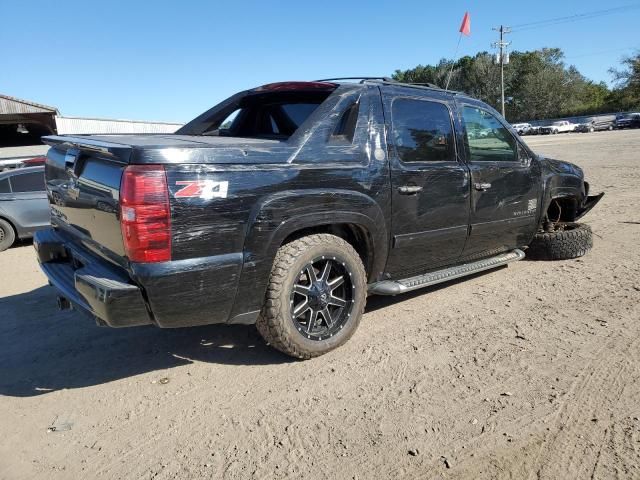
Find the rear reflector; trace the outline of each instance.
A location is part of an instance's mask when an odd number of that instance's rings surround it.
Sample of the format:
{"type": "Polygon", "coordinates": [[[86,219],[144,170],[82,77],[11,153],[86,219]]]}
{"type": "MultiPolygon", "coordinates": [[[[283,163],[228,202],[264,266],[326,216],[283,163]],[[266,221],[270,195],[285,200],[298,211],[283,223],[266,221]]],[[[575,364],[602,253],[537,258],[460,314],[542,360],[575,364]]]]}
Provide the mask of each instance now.
{"type": "Polygon", "coordinates": [[[122,178],[120,192],[120,220],[125,251],[130,261],[135,262],[162,262],[171,260],[171,217],[168,192],[165,170],[162,165],[133,165],[126,167],[122,178]]]}

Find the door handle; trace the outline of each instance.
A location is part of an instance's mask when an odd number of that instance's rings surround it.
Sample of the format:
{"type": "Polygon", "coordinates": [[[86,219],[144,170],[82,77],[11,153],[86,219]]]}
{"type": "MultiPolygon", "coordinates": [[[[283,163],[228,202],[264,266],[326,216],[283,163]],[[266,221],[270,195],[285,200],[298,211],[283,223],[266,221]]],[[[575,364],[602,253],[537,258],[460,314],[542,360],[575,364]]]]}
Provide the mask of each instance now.
{"type": "Polygon", "coordinates": [[[400,194],[407,195],[413,195],[418,193],[422,191],[423,187],[419,186],[399,186],[397,189],[400,194]]]}
{"type": "Polygon", "coordinates": [[[491,188],[491,183],[475,183],[474,186],[476,190],[481,191],[485,191],[491,188]]]}

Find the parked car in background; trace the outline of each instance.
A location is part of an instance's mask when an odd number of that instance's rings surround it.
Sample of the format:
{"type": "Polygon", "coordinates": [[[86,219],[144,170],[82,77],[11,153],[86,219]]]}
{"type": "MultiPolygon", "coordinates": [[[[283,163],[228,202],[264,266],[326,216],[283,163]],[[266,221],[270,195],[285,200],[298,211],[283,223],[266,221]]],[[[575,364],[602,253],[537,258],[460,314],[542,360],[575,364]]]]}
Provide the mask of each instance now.
{"type": "Polygon", "coordinates": [[[518,124],[513,124],[512,126],[520,136],[527,135],[529,134],[532,128],[531,124],[527,123],[516,123],[518,124]]]}
{"type": "Polygon", "coordinates": [[[576,127],[576,131],[585,133],[599,131],[608,130],[610,131],[614,129],[614,120],[592,120],[585,123],[580,124],[576,127]]]}
{"type": "Polygon", "coordinates": [[[42,145],[19,146],[13,147],[0,147],[0,172],[24,166],[24,162],[32,159],[36,157],[40,157],[46,154],[47,150],[47,146],[42,144],[42,145]]]}
{"type": "Polygon", "coordinates": [[[620,114],[616,116],[615,127],[619,129],[630,128],[640,128],[640,113],[631,113],[627,114],[620,114]]]}
{"type": "Polygon", "coordinates": [[[540,127],[540,134],[554,134],[571,132],[575,131],[576,125],[568,121],[557,121],[549,125],[540,127]]]}
{"type": "Polygon", "coordinates": [[[7,250],[17,239],[30,238],[36,231],[50,226],[50,209],[45,188],[44,173],[44,166],[15,169],[0,174],[0,251],[7,250]]]}

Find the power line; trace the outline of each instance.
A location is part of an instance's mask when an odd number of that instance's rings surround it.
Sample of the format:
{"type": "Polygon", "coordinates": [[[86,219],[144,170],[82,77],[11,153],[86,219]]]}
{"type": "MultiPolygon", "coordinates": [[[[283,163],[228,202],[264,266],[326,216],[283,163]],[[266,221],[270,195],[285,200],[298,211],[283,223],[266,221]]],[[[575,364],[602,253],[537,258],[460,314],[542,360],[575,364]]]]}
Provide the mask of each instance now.
{"type": "Polygon", "coordinates": [[[585,20],[627,11],[640,8],[640,4],[637,3],[629,5],[596,11],[588,12],[543,20],[513,26],[513,32],[517,32],[522,31],[550,26],[578,21],[585,20]]]}

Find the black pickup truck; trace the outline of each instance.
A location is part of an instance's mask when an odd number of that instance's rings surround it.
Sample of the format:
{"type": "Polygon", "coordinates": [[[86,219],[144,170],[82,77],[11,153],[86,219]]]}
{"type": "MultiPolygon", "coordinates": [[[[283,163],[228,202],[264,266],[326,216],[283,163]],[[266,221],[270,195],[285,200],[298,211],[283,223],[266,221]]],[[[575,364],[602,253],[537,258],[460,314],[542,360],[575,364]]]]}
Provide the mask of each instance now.
{"type": "Polygon", "coordinates": [[[593,245],[589,227],[576,223],[603,195],[591,196],[580,167],[535,155],[493,108],[464,94],[379,79],[348,82],[338,79],[330,81],[273,83],[239,93],[196,118],[172,135],[49,136],[44,139],[50,146],[45,170],[54,227],[37,233],[34,242],[42,269],[59,293],[59,306],[87,312],[100,324],[115,327],[153,324],[165,328],[221,323],[254,324],[273,347],[298,358],[312,358],[345,343],[358,326],[368,294],[394,295],[495,267],[529,256],[551,259],[578,257],[593,245]]]}

